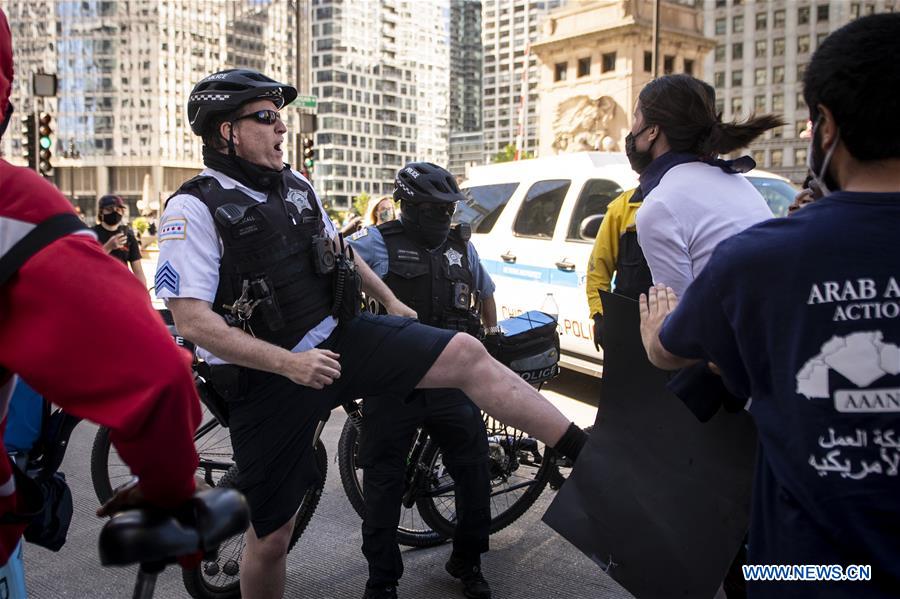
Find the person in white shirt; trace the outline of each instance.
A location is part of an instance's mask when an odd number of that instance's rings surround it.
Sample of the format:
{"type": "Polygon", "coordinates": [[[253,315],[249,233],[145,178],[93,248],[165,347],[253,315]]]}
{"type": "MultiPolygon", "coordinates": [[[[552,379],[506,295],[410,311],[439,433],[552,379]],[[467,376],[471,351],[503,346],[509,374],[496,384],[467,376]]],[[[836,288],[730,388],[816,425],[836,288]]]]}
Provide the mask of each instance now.
{"type": "Polygon", "coordinates": [[[740,174],[756,166],[748,156],[732,161],[715,160],[715,156],[732,152],[747,145],[765,131],[781,125],[780,119],[770,115],[752,117],[743,123],[722,123],[715,111],[714,91],[706,84],[688,75],[670,75],[656,79],[642,89],[635,109],[633,127],[626,140],[626,152],[633,169],[639,174],[644,201],[636,216],[638,240],[650,267],[654,282],[670,286],[680,296],[703,267],[718,242],[773,216],[761,194],[740,174]]]}

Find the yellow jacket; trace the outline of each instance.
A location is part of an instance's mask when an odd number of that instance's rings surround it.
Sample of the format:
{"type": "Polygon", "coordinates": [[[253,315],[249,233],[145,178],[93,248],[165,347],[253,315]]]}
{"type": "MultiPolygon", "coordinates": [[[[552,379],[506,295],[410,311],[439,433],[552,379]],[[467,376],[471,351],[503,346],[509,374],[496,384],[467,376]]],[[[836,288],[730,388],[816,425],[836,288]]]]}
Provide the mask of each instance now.
{"type": "Polygon", "coordinates": [[[627,230],[635,231],[635,215],[642,202],[629,202],[637,188],[624,192],[609,203],[599,231],[588,263],[586,281],[586,292],[591,316],[603,312],[598,290],[610,291],[612,279],[617,265],[620,239],[627,230]]]}

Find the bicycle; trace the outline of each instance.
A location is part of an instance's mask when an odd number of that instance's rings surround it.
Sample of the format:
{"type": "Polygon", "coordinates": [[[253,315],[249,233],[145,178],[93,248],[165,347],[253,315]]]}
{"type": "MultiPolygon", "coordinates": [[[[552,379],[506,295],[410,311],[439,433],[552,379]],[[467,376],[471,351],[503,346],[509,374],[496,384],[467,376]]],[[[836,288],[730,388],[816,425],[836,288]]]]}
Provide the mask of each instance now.
{"type": "MultiPolygon", "coordinates": [[[[488,437],[491,484],[491,520],[489,529],[492,534],[510,525],[531,507],[558,470],[555,460],[549,457],[543,444],[485,414],[484,416],[488,437]]],[[[400,523],[398,527],[398,543],[414,547],[428,547],[441,544],[454,535],[456,524],[455,501],[455,484],[443,464],[443,452],[423,427],[416,433],[408,456],[400,523]]],[[[338,467],[343,488],[353,508],[361,518],[365,517],[365,502],[362,489],[362,469],[358,464],[358,439],[362,424],[362,399],[345,406],[349,416],[342,429],[338,447],[338,467]]]]}
{"type": "MultiPolygon", "coordinates": [[[[555,456],[540,442],[488,415],[483,413],[488,438],[491,485],[491,520],[489,529],[492,534],[510,525],[531,507],[549,483],[556,490],[565,479],[560,472],[555,456]]],[[[430,437],[426,429],[418,429],[408,456],[400,523],[398,527],[398,542],[407,546],[426,547],[442,543],[454,535],[456,524],[455,499],[455,484],[443,464],[442,450],[430,437]]],[[[559,350],[555,319],[539,312],[530,312],[504,321],[505,336],[484,341],[490,353],[540,390],[543,383],[557,375],[559,350]]],[[[342,485],[354,509],[360,517],[365,518],[365,502],[362,490],[362,469],[358,464],[358,439],[363,420],[360,399],[343,406],[348,413],[339,442],[338,462],[342,485]]]]}

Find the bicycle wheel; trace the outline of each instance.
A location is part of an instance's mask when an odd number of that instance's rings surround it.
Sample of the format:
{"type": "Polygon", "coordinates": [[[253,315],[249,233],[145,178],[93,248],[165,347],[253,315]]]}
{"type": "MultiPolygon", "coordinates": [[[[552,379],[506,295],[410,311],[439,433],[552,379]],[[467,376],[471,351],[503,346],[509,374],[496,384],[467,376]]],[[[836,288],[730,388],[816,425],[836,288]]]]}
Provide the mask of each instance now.
{"type": "MultiPolygon", "coordinates": [[[[233,454],[231,446],[229,430],[221,426],[204,405],[201,423],[194,436],[196,449],[200,459],[197,472],[209,486],[216,486],[219,479],[223,477],[233,464],[233,454]]],[[[92,484],[96,495],[101,504],[106,502],[112,495],[113,490],[128,481],[132,475],[130,469],[121,459],[110,441],[109,429],[101,426],[96,433],[91,452],[91,474],[92,484]]]]}
{"type": "MultiPolygon", "coordinates": [[[[553,459],[543,459],[546,454],[546,449],[543,444],[527,436],[521,431],[505,425],[492,417],[485,415],[489,446],[489,464],[491,479],[491,513],[490,534],[494,533],[508,526],[526,512],[537,499],[547,484],[554,467],[553,459]]],[[[456,523],[455,496],[455,485],[444,464],[441,449],[432,442],[423,453],[421,460],[429,474],[428,487],[417,499],[417,506],[423,520],[434,530],[448,537],[454,535],[456,523]]]]}
{"type": "MultiPolygon", "coordinates": [[[[197,569],[182,569],[183,584],[190,595],[196,599],[233,599],[241,597],[240,584],[240,565],[245,543],[244,534],[240,534],[228,540],[220,546],[215,559],[202,561],[197,569]]],[[[320,439],[315,447],[317,465],[321,474],[319,483],[308,489],[302,500],[296,516],[288,551],[292,550],[308,525],[319,503],[322,494],[327,473],[327,452],[320,439]]],[[[238,471],[237,466],[233,465],[219,481],[219,487],[234,487],[238,471]]]]}
{"type": "MultiPolygon", "coordinates": [[[[362,488],[363,469],[358,465],[358,430],[349,417],[345,422],[340,438],[338,448],[338,463],[342,485],[349,500],[354,509],[362,519],[365,514],[365,505],[362,488]]],[[[424,522],[415,506],[408,508],[404,506],[401,511],[401,517],[398,526],[398,542],[403,545],[415,547],[429,547],[441,544],[447,540],[446,536],[436,532],[424,522]]]]}

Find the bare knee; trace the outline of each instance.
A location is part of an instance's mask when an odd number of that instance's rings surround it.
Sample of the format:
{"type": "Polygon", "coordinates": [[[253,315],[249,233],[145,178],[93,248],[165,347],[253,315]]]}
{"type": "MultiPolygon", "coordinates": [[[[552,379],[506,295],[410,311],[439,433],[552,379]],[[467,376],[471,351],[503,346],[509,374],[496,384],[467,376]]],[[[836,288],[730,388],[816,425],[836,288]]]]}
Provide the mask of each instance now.
{"type": "Polygon", "coordinates": [[[282,559],[286,556],[287,551],[293,529],[294,520],[293,518],[278,529],[261,538],[257,537],[251,527],[247,534],[247,540],[248,548],[256,559],[267,562],[273,562],[282,559]]]}
{"type": "Polygon", "coordinates": [[[472,380],[472,375],[477,368],[484,365],[486,361],[491,359],[481,342],[472,336],[464,333],[460,333],[455,335],[446,348],[444,353],[451,361],[453,368],[453,374],[461,387],[465,382],[472,380]]]}

